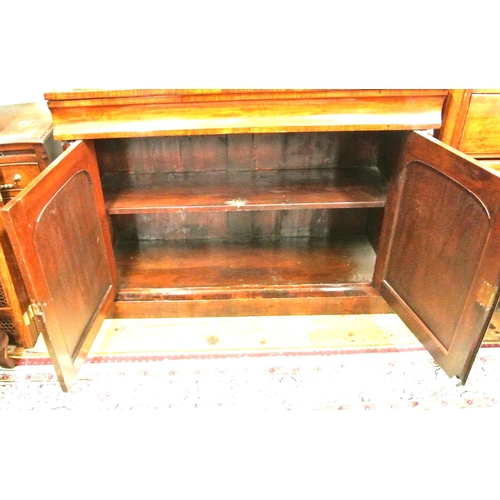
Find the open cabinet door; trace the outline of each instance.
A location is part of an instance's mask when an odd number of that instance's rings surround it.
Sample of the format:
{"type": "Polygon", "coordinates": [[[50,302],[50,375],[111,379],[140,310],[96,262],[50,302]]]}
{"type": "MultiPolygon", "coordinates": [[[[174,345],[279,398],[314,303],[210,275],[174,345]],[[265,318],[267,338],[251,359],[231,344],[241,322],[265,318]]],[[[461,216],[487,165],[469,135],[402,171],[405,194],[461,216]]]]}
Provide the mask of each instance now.
{"type": "Polygon", "coordinates": [[[500,177],[492,171],[486,170],[465,155],[422,133],[402,133],[397,164],[387,203],[374,279],[374,285],[450,377],[457,376],[462,382],[466,380],[497,303],[500,280],[500,177]]]}
{"type": "Polygon", "coordinates": [[[77,142],[46,169],[18,196],[2,208],[2,218],[13,247],[31,302],[29,314],[36,327],[43,334],[59,380],[64,391],[69,390],[114,299],[116,288],[116,272],[100,183],[98,168],[92,143],[77,142]]]}

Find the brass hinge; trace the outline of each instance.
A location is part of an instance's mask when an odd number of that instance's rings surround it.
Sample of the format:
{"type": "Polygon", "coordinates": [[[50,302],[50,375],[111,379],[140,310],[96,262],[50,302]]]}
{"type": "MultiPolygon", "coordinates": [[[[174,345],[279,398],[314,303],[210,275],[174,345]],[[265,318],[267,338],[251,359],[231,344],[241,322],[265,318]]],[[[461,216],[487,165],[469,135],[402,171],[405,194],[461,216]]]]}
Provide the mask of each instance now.
{"type": "Polygon", "coordinates": [[[493,305],[494,304],[498,289],[499,288],[485,281],[481,287],[477,299],[477,303],[482,306],[486,310],[490,310],[493,305]]]}
{"type": "Polygon", "coordinates": [[[32,302],[28,307],[24,315],[24,320],[26,325],[28,326],[32,320],[38,319],[44,323],[46,322],[46,317],[44,309],[47,303],[36,302],[32,302]]]}

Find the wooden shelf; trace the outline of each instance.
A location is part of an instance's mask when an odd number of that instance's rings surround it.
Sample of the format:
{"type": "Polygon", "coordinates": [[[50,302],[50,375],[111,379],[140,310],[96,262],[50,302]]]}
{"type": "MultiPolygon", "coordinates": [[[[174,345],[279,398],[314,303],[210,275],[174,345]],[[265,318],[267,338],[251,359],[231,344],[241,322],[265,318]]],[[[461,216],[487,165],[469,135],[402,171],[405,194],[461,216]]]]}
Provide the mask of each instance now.
{"type": "Polygon", "coordinates": [[[338,239],[287,238],[277,241],[228,242],[203,240],[187,241],[151,241],[119,242],[114,246],[119,278],[118,300],[182,300],[208,298],[262,297],[317,296],[347,294],[353,286],[371,284],[376,255],[366,236],[360,235],[338,239]]]}
{"type": "Polygon", "coordinates": [[[106,190],[105,198],[108,214],[152,213],[188,211],[247,211],[277,209],[281,210],[305,208],[317,209],[334,208],[362,208],[383,207],[387,196],[388,182],[376,167],[356,167],[358,168],[324,170],[313,175],[310,171],[293,171],[280,174],[275,172],[243,173],[232,176],[224,172],[197,172],[188,174],[150,175],[144,174],[136,176],[142,180],[142,185],[130,186],[130,177],[128,177],[128,187],[121,187],[117,177],[107,180],[106,185],[113,185],[106,190]]]}

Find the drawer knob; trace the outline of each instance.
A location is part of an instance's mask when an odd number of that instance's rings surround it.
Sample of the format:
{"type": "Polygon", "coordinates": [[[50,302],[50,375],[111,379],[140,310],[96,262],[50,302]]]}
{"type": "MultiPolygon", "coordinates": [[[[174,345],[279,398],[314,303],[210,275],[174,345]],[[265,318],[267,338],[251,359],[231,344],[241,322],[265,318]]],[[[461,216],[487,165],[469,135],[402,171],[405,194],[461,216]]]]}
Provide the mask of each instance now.
{"type": "Polygon", "coordinates": [[[19,174],[15,174],[13,178],[13,183],[9,184],[5,184],[1,185],[0,183],[0,190],[5,190],[12,189],[16,188],[18,184],[22,179],[21,175],[19,174]]]}

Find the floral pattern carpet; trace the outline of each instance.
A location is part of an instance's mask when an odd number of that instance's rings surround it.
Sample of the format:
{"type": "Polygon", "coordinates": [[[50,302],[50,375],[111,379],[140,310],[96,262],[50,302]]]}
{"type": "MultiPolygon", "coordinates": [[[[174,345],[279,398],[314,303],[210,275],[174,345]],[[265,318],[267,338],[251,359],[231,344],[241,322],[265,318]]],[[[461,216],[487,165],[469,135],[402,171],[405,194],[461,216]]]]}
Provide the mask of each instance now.
{"type": "Polygon", "coordinates": [[[0,410],[129,410],[174,409],[293,410],[416,410],[427,409],[440,411],[475,408],[498,408],[500,381],[500,347],[481,347],[466,385],[458,386],[442,372],[426,351],[418,348],[392,352],[362,352],[345,350],[299,351],[234,355],[109,356],[93,355],[83,365],[77,381],[68,394],[62,392],[52,366],[43,362],[36,364],[21,364],[12,370],[0,370],[0,410]]]}

